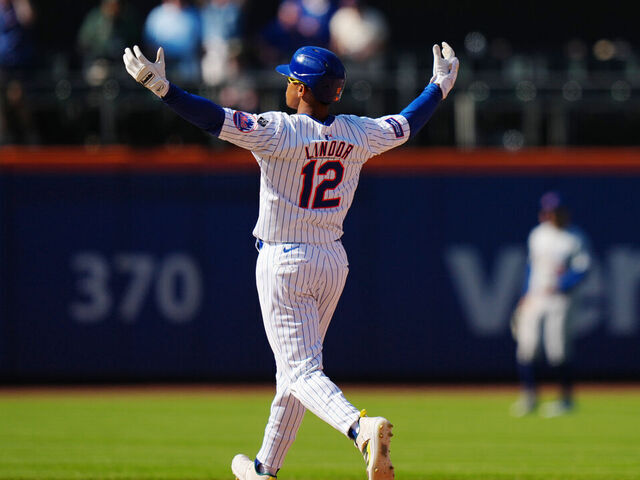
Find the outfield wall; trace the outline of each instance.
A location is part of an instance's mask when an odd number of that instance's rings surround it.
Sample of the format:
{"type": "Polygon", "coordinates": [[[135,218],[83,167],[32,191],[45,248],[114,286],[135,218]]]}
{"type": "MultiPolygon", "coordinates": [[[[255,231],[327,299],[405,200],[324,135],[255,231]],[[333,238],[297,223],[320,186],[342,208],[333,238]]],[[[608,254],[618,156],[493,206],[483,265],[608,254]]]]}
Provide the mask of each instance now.
{"type": "MultiPolygon", "coordinates": [[[[0,379],[5,381],[54,380],[250,380],[271,378],[275,367],[262,328],[254,281],[255,250],[251,233],[257,215],[258,169],[248,153],[234,150],[137,150],[115,147],[101,150],[67,149],[30,150],[0,149],[0,379]]],[[[596,266],[580,292],[574,315],[576,332],[575,364],[581,379],[640,378],[640,150],[529,150],[516,153],[493,151],[413,150],[407,147],[381,156],[366,164],[356,198],[346,222],[344,240],[352,270],[325,344],[325,368],[334,378],[373,380],[480,380],[515,379],[514,346],[507,323],[522,284],[527,233],[536,223],[538,197],[547,189],[559,189],[571,204],[575,220],[591,238],[596,266]]]]}

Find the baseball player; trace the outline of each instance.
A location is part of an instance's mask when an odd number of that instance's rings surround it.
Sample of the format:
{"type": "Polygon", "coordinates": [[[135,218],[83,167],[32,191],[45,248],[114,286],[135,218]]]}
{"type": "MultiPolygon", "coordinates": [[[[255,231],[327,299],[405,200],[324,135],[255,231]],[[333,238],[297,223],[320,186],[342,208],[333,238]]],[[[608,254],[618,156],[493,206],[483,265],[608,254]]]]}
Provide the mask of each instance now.
{"type": "Polygon", "coordinates": [[[322,352],[325,335],[344,286],[348,271],[348,259],[341,242],[343,221],[352,202],[362,167],[369,158],[403,144],[420,130],[452,88],[456,79],[459,63],[452,48],[443,42],[442,47],[433,45],[433,77],[422,93],[399,114],[373,118],[330,114],[330,106],[341,99],[347,77],[339,57],[329,50],[311,46],[302,47],[293,54],[290,63],[275,69],[287,79],[286,104],[296,113],[272,112],[255,114],[222,107],[208,100],[185,92],[166,79],[163,49],[158,49],[156,62],[148,61],[137,46],[126,49],[123,58],[128,73],[185,119],[215,136],[251,151],[261,169],[258,221],[253,232],[258,252],[256,279],[264,326],[276,362],[276,391],[261,447],[254,460],[244,455],[235,455],[230,468],[238,480],[274,479],[282,465],[307,409],[353,441],[364,457],[369,480],[392,480],[394,475],[389,453],[392,425],[384,417],[368,417],[349,403],[341,391],[323,372],[322,352]]]}
{"type": "Polygon", "coordinates": [[[548,418],[569,412],[573,406],[571,374],[568,361],[570,332],[568,321],[568,315],[574,290],[585,278],[591,263],[584,234],[576,227],[569,223],[569,213],[559,194],[555,192],[548,192],[541,197],[539,219],[541,223],[531,231],[528,240],[529,260],[523,293],[513,317],[513,331],[517,344],[516,358],[522,386],[521,398],[512,406],[511,413],[515,416],[523,416],[533,412],[538,403],[534,370],[534,360],[542,342],[548,363],[556,370],[561,386],[561,400],[543,404],[540,414],[548,418]]]}

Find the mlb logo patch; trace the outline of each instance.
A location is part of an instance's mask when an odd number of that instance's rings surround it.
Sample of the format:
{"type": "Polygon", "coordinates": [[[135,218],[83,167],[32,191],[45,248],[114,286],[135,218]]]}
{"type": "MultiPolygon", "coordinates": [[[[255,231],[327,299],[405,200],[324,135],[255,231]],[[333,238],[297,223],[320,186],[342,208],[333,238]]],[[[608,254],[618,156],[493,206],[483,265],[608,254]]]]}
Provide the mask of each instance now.
{"type": "Polygon", "coordinates": [[[389,118],[385,120],[385,121],[390,124],[393,128],[395,133],[396,138],[400,138],[404,137],[404,132],[402,126],[398,121],[393,118],[389,118]]]}
{"type": "Polygon", "coordinates": [[[255,130],[257,127],[257,122],[255,116],[241,111],[236,111],[233,116],[233,120],[236,127],[240,132],[246,133],[255,130]]]}

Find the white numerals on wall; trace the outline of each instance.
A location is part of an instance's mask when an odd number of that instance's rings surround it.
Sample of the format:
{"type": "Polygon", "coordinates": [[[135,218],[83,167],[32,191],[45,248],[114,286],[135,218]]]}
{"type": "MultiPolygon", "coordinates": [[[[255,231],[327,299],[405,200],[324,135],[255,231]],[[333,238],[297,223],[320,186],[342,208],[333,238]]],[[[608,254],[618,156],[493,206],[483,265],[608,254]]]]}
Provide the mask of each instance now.
{"type": "Polygon", "coordinates": [[[144,308],[154,307],[157,315],[171,323],[183,323],[191,321],[201,308],[203,291],[203,280],[196,261],[189,254],[179,253],[171,253],[161,258],[145,253],[118,253],[109,258],[100,252],[86,251],[72,255],[70,266],[74,279],[75,289],[69,312],[72,318],[79,323],[95,323],[114,317],[126,323],[132,323],[138,320],[144,308]]]}

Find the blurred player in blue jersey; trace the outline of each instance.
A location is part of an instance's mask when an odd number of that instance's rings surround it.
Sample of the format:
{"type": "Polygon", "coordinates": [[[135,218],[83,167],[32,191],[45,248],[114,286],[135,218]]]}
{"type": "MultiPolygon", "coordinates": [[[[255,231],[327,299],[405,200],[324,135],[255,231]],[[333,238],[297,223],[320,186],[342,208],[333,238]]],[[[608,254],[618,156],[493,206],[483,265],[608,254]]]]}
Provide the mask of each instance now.
{"type": "MultiPolygon", "coordinates": [[[[355,408],[323,371],[323,341],[344,286],[349,268],[347,256],[341,241],[343,221],[352,203],[362,167],[372,157],[403,144],[423,127],[455,83],[459,64],[453,49],[445,42],[433,46],[433,76],[421,94],[399,113],[375,118],[330,114],[330,106],[341,99],[346,80],[345,69],[340,59],[331,51],[316,46],[305,46],[295,51],[288,65],[280,65],[276,69],[287,81],[285,103],[296,113],[276,112],[250,113],[222,107],[206,99],[187,93],[166,80],[163,51],[159,48],[155,63],[147,60],[138,47],[126,49],[123,60],[130,75],[160,98],[179,115],[219,138],[251,151],[261,169],[259,219],[253,231],[259,252],[256,269],[256,278],[265,331],[276,361],[276,392],[260,449],[253,459],[241,453],[233,458],[231,468],[238,480],[267,480],[275,478],[295,438],[306,411],[310,411],[353,441],[364,457],[369,480],[394,480],[394,470],[388,453],[393,427],[385,417],[369,417],[355,408]]],[[[359,341],[352,337],[345,342],[359,341]]]]}
{"type": "Polygon", "coordinates": [[[578,228],[570,224],[569,212],[558,192],[547,192],[541,197],[539,218],[540,222],[531,232],[528,239],[528,267],[523,293],[512,319],[512,328],[517,344],[516,356],[522,387],[521,398],[510,408],[513,416],[523,416],[533,412],[538,407],[538,397],[534,367],[534,363],[542,343],[549,364],[555,371],[560,382],[561,399],[541,405],[540,414],[546,418],[568,413],[573,407],[572,381],[569,362],[569,353],[571,331],[568,318],[573,295],[577,286],[583,281],[589,270],[591,261],[586,238],[578,228]]]}

